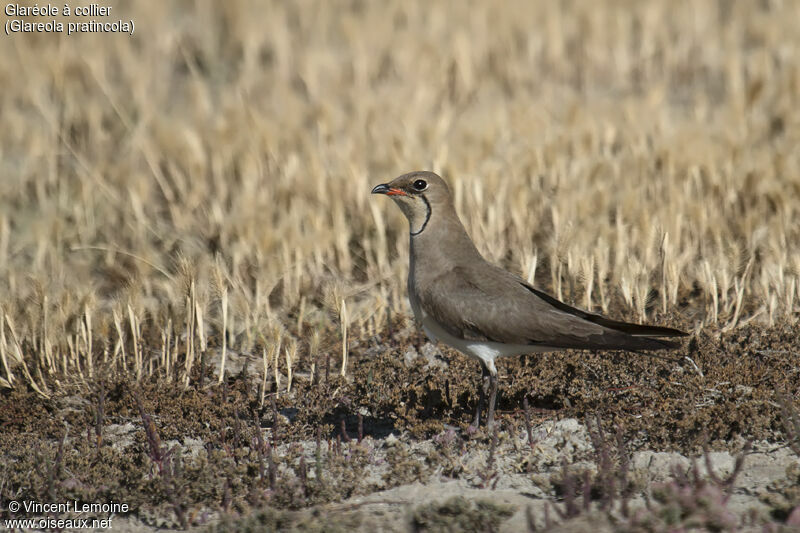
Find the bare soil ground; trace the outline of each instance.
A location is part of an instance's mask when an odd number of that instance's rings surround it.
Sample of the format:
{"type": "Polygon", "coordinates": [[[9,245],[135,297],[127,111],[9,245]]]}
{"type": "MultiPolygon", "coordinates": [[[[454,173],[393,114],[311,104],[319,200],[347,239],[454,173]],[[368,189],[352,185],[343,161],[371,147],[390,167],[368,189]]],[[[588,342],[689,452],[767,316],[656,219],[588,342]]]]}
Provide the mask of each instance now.
{"type": "Polygon", "coordinates": [[[709,331],[693,338],[677,355],[688,359],[670,362],[632,354],[569,352],[508,359],[501,363],[500,429],[495,436],[469,427],[479,372],[475,363],[453,352],[436,349],[414,330],[399,324],[392,335],[363,342],[351,351],[352,372],[345,378],[323,367],[315,384],[298,375],[291,392],[268,390],[265,406],[259,406],[259,376],[251,371],[258,356],[230,355],[235,374],[220,386],[198,372],[189,388],[154,380],[136,386],[129,382],[104,382],[91,394],[64,395],[45,400],[28,391],[6,391],[0,399],[4,420],[0,441],[5,467],[0,474],[6,500],[118,501],[131,505],[131,513],[116,517],[115,528],[210,527],[215,530],[269,529],[327,530],[518,530],[525,527],[583,529],[587,520],[608,530],[701,526],[711,529],[757,528],[786,522],[800,503],[800,458],[787,444],[792,413],[781,413],[782,391],[798,391],[800,376],[796,364],[800,343],[792,327],[743,327],[727,333],[709,331]],[[745,461],[729,487],[724,481],[734,470],[737,456],[745,461]],[[528,398],[530,425],[526,423],[522,399],[528,398]],[[691,459],[697,459],[699,479],[693,479],[691,459]],[[708,474],[704,448],[712,466],[708,474]]]}

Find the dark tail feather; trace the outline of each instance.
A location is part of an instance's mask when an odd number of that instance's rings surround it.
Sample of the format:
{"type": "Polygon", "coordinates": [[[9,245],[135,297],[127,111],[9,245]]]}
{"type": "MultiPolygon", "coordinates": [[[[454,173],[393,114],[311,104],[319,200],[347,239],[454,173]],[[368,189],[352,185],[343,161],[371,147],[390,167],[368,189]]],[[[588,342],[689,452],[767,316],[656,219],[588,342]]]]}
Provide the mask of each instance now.
{"type": "MultiPolygon", "coordinates": [[[[655,337],[683,337],[688,336],[688,333],[673,328],[657,326],[629,323],[613,320],[597,315],[592,315],[587,319],[599,325],[634,336],[655,337]]],[[[668,346],[676,347],[680,345],[669,341],[659,341],[664,343],[668,346]]]]}
{"type": "MultiPolygon", "coordinates": [[[[551,305],[564,312],[572,314],[586,320],[607,328],[634,336],[653,337],[684,337],[689,335],[688,333],[672,328],[658,326],[644,325],[629,323],[613,320],[572,307],[543,292],[536,289],[526,283],[522,283],[523,286],[551,305]]],[[[649,339],[655,342],[660,342],[664,344],[660,347],[644,348],[641,349],[673,349],[681,345],[667,341],[659,341],[655,339],[649,339]]]]}
{"type": "Polygon", "coordinates": [[[621,350],[633,352],[642,352],[660,350],[673,350],[683,346],[680,342],[647,337],[640,337],[610,329],[603,334],[588,337],[588,343],[583,347],[590,349],[613,350],[621,350]]]}

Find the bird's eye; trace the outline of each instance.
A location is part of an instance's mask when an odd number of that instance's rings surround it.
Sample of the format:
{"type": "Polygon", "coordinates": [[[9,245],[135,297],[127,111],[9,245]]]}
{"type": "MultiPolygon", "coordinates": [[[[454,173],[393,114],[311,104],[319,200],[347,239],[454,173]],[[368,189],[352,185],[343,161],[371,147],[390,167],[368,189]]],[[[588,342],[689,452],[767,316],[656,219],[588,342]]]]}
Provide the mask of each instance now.
{"type": "Polygon", "coordinates": [[[426,181],[421,179],[417,179],[413,184],[414,189],[418,191],[423,191],[427,188],[427,184],[428,185],[426,181]]]}

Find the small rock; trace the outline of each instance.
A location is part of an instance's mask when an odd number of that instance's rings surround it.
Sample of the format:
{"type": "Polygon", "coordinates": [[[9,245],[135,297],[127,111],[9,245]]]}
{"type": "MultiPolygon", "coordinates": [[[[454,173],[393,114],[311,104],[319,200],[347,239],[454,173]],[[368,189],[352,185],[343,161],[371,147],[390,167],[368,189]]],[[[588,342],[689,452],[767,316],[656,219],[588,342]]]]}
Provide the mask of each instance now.
{"type": "Polygon", "coordinates": [[[134,438],[137,428],[133,423],[129,422],[123,424],[111,424],[104,427],[103,432],[103,440],[110,442],[113,448],[119,451],[123,451],[129,446],[134,444],[134,438]]]}
{"type": "Polygon", "coordinates": [[[404,360],[406,365],[411,366],[415,360],[420,356],[417,351],[413,346],[409,346],[409,347],[404,354],[404,360]]]}
{"type": "Polygon", "coordinates": [[[205,444],[202,440],[189,437],[183,439],[184,453],[191,457],[196,457],[201,451],[205,450],[204,446],[205,444]]]}
{"type": "Polygon", "coordinates": [[[645,471],[649,474],[651,479],[661,481],[665,480],[671,476],[673,466],[677,465],[683,470],[690,468],[690,461],[682,455],[676,452],[664,452],[642,451],[633,454],[631,464],[633,469],[645,471]]]}
{"type": "MultiPolygon", "coordinates": [[[[713,473],[719,477],[727,476],[732,473],[735,466],[735,458],[725,451],[726,452],[710,452],[708,453],[713,473]]],[[[697,459],[698,469],[701,476],[705,477],[709,475],[706,466],[706,461],[703,457],[697,459]]]]}
{"type": "Polygon", "coordinates": [[[279,414],[283,416],[288,423],[293,423],[299,411],[297,408],[290,407],[279,410],[279,414]]]}
{"type": "Polygon", "coordinates": [[[427,360],[426,369],[433,368],[437,368],[446,369],[448,366],[447,362],[442,358],[440,350],[433,344],[429,342],[426,342],[421,349],[422,356],[427,360]]]}

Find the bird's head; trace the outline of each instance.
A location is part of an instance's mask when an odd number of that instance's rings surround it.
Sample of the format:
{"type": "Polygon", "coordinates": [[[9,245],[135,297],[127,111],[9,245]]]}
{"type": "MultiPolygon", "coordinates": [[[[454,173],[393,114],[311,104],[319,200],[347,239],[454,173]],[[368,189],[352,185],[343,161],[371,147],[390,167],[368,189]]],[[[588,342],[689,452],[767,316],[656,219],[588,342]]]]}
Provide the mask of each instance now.
{"type": "Polygon", "coordinates": [[[422,233],[429,221],[433,211],[451,205],[451,198],[449,189],[445,181],[435,173],[426,171],[417,171],[400,176],[387,183],[378,185],[372,189],[372,194],[384,194],[391,197],[396,203],[409,221],[411,234],[416,235],[422,233]]]}

